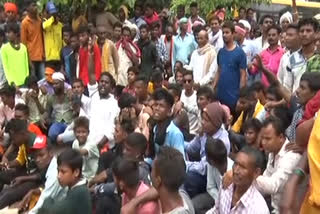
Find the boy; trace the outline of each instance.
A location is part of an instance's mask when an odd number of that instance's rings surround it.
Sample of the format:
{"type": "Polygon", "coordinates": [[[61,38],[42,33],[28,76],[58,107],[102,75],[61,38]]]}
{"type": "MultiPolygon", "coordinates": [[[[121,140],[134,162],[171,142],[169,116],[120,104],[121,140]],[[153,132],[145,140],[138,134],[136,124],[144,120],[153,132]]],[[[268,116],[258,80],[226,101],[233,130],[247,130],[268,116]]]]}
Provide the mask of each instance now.
{"type": "Polygon", "coordinates": [[[128,85],[124,88],[122,92],[124,93],[128,93],[132,95],[132,96],[136,96],[136,94],[134,84],[138,75],[139,71],[137,67],[131,66],[133,67],[129,67],[127,73],[128,81],[128,85]]]}
{"type": "MultiPolygon", "coordinates": [[[[140,195],[148,190],[150,187],[145,184],[140,180],[139,173],[139,167],[136,161],[126,158],[122,158],[124,159],[119,159],[115,161],[112,168],[113,176],[116,185],[118,190],[123,193],[122,196],[122,205],[126,204],[135,197],[140,195]]],[[[136,211],[137,214],[148,213],[153,214],[160,213],[158,205],[156,201],[151,201],[153,202],[148,202],[139,206],[139,207],[136,211]]]]}
{"type": "Polygon", "coordinates": [[[66,75],[68,84],[69,83],[71,83],[71,79],[70,64],[70,55],[72,54],[73,50],[70,44],[70,38],[72,33],[72,29],[71,27],[67,25],[68,26],[63,26],[62,30],[63,36],[63,41],[65,45],[61,50],[61,57],[60,55],[61,61],[61,71],[66,75]]]}
{"type": "Polygon", "coordinates": [[[99,151],[97,145],[88,138],[89,134],[89,120],[85,117],[78,117],[74,122],[74,133],[77,139],[73,142],[72,147],[74,149],[79,150],[80,154],[82,155],[84,159],[82,173],[84,178],[88,180],[92,179],[95,175],[97,171],[98,167],[99,155],[99,151]]]}
{"type": "Polygon", "coordinates": [[[91,214],[92,212],[91,200],[89,192],[87,188],[85,179],[82,179],[82,171],[83,159],[81,153],[75,150],[71,149],[67,149],[59,155],[57,160],[58,166],[58,179],[61,186],[69,188],[66,198],[63,200],[55,202],[51,197],[46,199],[43,204],[42,208],[40,209],[39,214],[75,214],[73,213],[82,214],[91,214]]]}
{"type": "Polygon", "coordinates": [[[261,129],[262,125],[260,121],[257,119],[253,118],[251,119],[250,119],[245,122],[243,127],[244,135],[245,140],[248,145],[260,150],[261,148],[259,141],[259,133],[261,129]]]}

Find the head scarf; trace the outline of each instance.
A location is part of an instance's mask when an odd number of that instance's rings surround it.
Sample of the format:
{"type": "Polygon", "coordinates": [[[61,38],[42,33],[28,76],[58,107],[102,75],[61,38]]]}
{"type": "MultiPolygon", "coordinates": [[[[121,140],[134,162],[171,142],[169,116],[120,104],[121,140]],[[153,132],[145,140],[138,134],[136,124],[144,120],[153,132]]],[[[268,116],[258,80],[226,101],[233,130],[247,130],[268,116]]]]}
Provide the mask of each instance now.
{"type": "Polygon", "coordinates": [[[198,25],[205,26],[203,25],[205,24],[200,21],[196,20],[193,24],[192,27],[193,27],[200,26],[198,25]]]}
{"type": "Polygon", "coordinates": [[[47,82],[52,83],[53,81],[52,76],[55,71],[55,70],[49,67],[46,67],[45,70],[45,75],[47,82]]]}
{"type": "Polygon", "coordinates": [[[54,80],[63,81],[64,83],[65,79],[64,75],[60,72],[55,72],[54,74],[53,72],[52,79],[54,80]]]}
{"type": "Polygon", "coordinates": [[[4,5],[5,12],[14,12],[16,14],[18,13],[18,9],[15,3],[10,2],[6,2],[4,5]]]}
{"type": "Polygon", "coordinates": [[[188,21],[189,20],[185,17],[181,18],[179,21],[179,25],[182,24],[186,24],[188,21]]]}
{"type": "Polygon", "coordinates": [[[246,34],[246,30],[242,28],[239,26],[235,26],[235,32],[239,33],[240,35],[245,36],[246,34]]]}
{"type": "Polygon", "coordinates": [[[251,27],[250,23],[246,20],[242,20],[244,19],[240,20],[239,19],[239,23],[243,24],[245,28],[249,29],[248,30],[249,33],[251,31],[251,27]]]}
{"type": "Polygon", "coordinates": [[[293,22],[293,18],[291,13],[287,11],[287,12],[283,14],[280,18],[280,24],[286,19],[290,22],[288,23],[292,23],[293,22]]]}
{"type": "Polygon", "coordinates": [[[207,113],[210,120],[213,126],[217,127],[221,127],[222,125],[226,120],[226,114],[224,110],[219,102],[214,102],[209,104],[204,108],[204,112],[206,112],[207,113]]]}
{"type": "Polygon", "coordinates": [[[129,16],[129,12],[128,8],[124,5],[121,5],[119,9],[119,10],[122,9],[123,10],[125,15],[125,19],[127,20],[129,16]]]}

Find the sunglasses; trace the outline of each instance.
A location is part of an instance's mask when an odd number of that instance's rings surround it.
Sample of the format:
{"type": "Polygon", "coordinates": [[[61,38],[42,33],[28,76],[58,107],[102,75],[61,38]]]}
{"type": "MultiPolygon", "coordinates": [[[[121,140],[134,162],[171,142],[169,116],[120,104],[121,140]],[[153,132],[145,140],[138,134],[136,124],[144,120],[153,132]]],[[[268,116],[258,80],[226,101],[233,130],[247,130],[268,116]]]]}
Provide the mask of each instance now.
{"type": "Polygon", "coordinates": [[[191,80],[184,80],[184,83],[191,83],[193,81],[191,80]]]}

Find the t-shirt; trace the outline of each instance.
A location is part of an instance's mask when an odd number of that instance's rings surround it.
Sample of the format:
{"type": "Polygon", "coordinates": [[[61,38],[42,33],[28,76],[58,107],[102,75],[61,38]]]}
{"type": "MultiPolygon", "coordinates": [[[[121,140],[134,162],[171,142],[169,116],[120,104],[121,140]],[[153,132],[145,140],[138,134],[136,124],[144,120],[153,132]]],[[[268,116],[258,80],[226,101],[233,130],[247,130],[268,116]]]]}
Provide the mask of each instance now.
{"type": "Polygon", "coordinates": [[[183,207],[178,207],[173,210],[169,212],[163,214],[195,214],[194,208],[192,202],[187,194],[187,193],[182,190],[180,190],[179,193],[182,198],[183,202],[183,207]]]}
{"type": "Polygon", "coordinates": [[[78,140],[77,139],[73,142],[72,147],[74,149],[79,150],[84,149],[88,151],[88,155],[84,156],[83,157],[83,162],[82,173],[84,178],[88,180],[92,179],[95,175],[97,171],[98,167],[99,155],[99,151],[97,145],[88,138],[87,142],[85,144],[81,145],[80,145],[78,140]]]}
{"type": "Polygon", "coordinates": [[[184,104],[184,109],[186,110],[189,120],[190,133],[196,135],[198,131],[200,122],[198,115],[199,115],[199,110],[197,104],[197,98],[196,91],[194,91],[192,95],[188,97],[185,93],[185,90],[183,90],[181,94],[181,98],[180,99],[184,104]]]}
{"type": "Polygon", "coordinates": [[[220,69],[220,76],[217,87],[218,98],[221,102],[221,103],[225,104],[229,107],[235,107],[237,101],[239,97],[240,83],[240,69],[246,69],[247,65],[246,59],[246,55],[241,48],[237,46],[234,50],[230,51],[225,48],[225,47],[220,50],[218,54],[218,65],[220,69]]]}
{"type": "MultiPolygon", "coordinates": [[[[89,53],[87,49],[87,48],[80,47],[79,52],[79,73],[78,77],[82,80],[86,87],[89,82],[89,69],[88,71],[89,65],[89,53]]],[[[101,67],[101,56],[99,47],[95,44],[93,48],[94,54],[94,60],[95,68],[96,80],[99,80],[100,78],[102,68],[101,67]]]]}

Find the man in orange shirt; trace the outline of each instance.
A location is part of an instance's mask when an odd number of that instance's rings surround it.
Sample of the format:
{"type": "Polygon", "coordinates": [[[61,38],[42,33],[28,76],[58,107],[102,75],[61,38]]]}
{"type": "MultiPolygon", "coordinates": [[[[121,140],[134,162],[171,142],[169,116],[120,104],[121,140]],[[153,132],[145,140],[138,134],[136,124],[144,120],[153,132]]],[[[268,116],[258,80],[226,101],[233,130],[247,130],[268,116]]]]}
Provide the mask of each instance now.
{"type": "Polygon", "coordinates": [[[30,64],[32,72],[31,74],[36,75],[40,79],[44,78],[45,65],[44,62],[44,49],[42,29],[42,22],[38,14],[36,2],[33,0],[25,0],[27,6],[28,4],[27,10],[28,14],[21,24],[21,41],[27,48],[29,57],[31,62],[30,64]]]}

